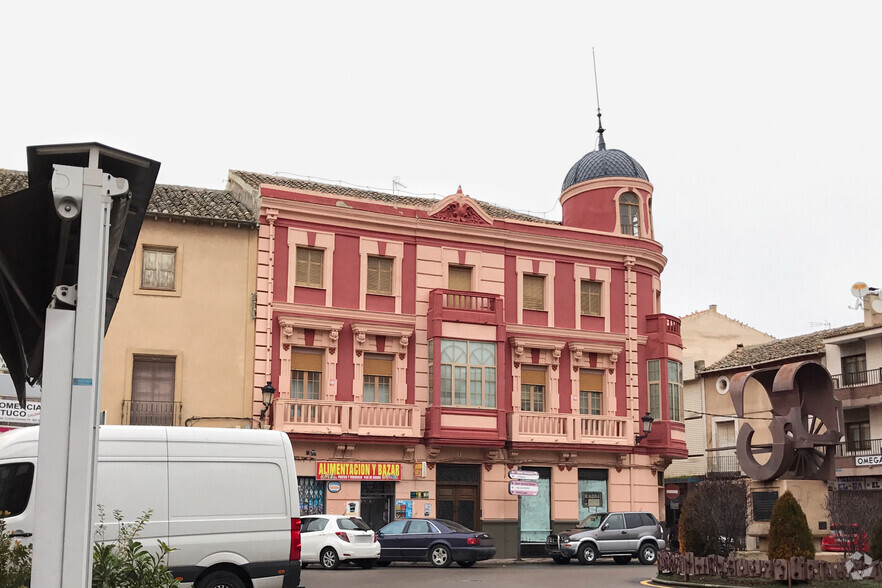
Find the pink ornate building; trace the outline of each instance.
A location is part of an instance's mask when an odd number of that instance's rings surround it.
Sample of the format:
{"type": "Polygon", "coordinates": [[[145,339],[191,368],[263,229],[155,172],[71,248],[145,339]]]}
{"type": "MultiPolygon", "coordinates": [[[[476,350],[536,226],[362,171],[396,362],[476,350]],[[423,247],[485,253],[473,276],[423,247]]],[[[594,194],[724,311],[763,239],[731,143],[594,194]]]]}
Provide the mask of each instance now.
{"type": "Polygon", "coordinates": [[[601,135],[600,148],[585,155],[568,173],[561,192],[562,222],[550,222],[475,200],[460,190],[442,200],[408,197],[231,170],[228,188],[260,209],[257,279],[254,414],[262,408],[260,389],[269,380],[277,391],[267,422],[290,435],[297,456],[304,509],[336,513],[355,508],[375,529],[398,516],[451,518],[492,533],[502,558],[538,549],[550,530],[568,526],[592,511],[626,509],[661,512],[663,471],[673,458],[686,456],[681,404],[682,371],[679,319],[660,312],[660,275],[666,262],[652,228],[652,187],[642,167],[622,151],[605,149],[601,135]],[[642,418],[648,411],[655,418],[650,435],[638,441],[642,418]],[[509,487],[513,470],[531,470],[529,483],[509,487]],[[345,470],[339,464],[363,464],[345,470]]]}

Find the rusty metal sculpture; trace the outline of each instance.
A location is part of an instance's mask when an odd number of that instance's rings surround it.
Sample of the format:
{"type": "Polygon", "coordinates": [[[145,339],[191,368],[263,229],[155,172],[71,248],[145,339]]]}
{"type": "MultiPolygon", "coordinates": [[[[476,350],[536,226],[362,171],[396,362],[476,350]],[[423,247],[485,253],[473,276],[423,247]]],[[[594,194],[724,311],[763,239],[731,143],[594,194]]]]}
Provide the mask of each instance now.
{"type": "Polygon", "coordinates": [[[806,361],[788,364],[778,367],[739,372],[731,379],[730,394],[738,418],[744,418],[744,394],[747,383],[752,379],[762,385],[770,399],[772,416],[769,428],[772,438],[772,444],[754,446],[752,442],[755,431],[749,423],[744,423],[738,433],[736,452],[740,467],[752,479],[763,481],[779,479],[831,480],[835,477],[834,448],[842,436],[842,403],[834,397],[832,379],[828,371],[818,363],[806,361]],[[761,465],[754,457],[761,452],[770,454],[767,461],[761,465]]]}

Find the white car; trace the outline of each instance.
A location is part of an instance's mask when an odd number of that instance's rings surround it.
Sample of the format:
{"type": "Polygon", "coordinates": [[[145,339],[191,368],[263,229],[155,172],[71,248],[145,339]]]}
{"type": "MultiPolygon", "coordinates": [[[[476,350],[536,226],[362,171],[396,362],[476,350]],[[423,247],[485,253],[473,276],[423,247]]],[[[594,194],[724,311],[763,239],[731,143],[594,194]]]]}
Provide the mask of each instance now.
{"type": "Polygon", "coordinates": [[[371,568],[380,556],[381,548],[376,535],[364,521],[357,517],[341,515],[310,515],[302,518],[301,537],[301,564],[304,568],[310,563],[319,563],[324,569],[336,569],[342,561],[353,561],[365,569],[371,568]]]}

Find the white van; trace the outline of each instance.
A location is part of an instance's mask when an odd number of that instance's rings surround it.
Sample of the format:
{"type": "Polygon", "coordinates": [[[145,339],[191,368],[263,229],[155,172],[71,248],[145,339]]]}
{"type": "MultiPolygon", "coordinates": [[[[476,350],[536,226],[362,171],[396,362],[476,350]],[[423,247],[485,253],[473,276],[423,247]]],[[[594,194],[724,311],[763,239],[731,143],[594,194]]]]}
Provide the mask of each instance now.
{"type": "MultiPolygon", "coordinates": [[[[169,556],[169,566],[182,585],[200,588],[293,588],[299,586],[301,544],[299,499],[293,452],[287,436],[280,431],[136,426],[101,426],[95,502],[106,512],[104,540],[115,540],[119,529],[111,514],[118,509],[128,523],[150,508],[153,514],[139,537],[146,546],[153,544],[149,539],[161,539],[175,549],[169,556]]],[[[7,529],[25,540],[33,534],[36,465],[39,427],[26,427],[0,434],[0,509],[11,512],[6,519],[7,529]]]]}

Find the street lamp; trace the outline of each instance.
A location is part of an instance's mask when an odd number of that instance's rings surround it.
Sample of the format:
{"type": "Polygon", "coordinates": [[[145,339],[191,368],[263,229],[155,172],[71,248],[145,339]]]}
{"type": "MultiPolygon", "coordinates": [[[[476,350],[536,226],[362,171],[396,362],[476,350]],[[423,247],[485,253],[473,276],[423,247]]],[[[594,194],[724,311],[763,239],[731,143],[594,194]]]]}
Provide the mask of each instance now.
{"type": "Polygon", "coordinates": [[[640,443],[642,439],[647,437],[651,431],[652,425],[654,420],[648,411],[641,419],[642,428],[643,434],[635,436],[635,445],[640,443]]]}
{"type": "Polygon", "coordinates": [[[262,401],[264,406],[260,413],[259,422],[262,425],[264,417],[273,399],[276,390],[272,385],[270,381],[267,381],[267,384],[261,388],[262,394],[262,401]]]}

